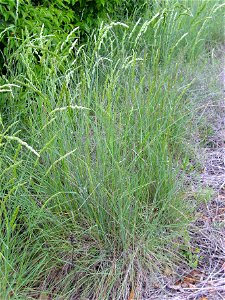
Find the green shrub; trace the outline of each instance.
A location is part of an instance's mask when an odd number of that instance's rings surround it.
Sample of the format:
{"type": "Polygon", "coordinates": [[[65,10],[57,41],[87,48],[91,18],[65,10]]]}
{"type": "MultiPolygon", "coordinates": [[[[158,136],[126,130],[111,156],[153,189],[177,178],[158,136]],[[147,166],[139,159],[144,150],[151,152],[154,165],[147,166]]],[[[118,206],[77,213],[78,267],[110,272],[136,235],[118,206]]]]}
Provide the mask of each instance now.
{"type": "Polygon", "coordinates": [[[53,31],[59,32],[68,31],[74,28],[74,26],[79,26],[82,31],[89,32],[98,19],[104,17],[106,13],[114,12],[114,7],[122,0],[112,0],[108,1],[102,0],[96,0],[92,1],[88,0],[67,0],[45,1],[47,0],[38,1],[26,0],[18,1],[10,0],[8,1],[0,0],[0,10],[2,17],[0,21],[3,28],[6,25],[13,25],[15,30],[20,30],[26,27],[33,32],[38,32],[40,28],[43,24],[50,34],[53,31]]]}
{"type": "Polygon", "coordinates": [[[106,15],[114,12],[115,7],[122,1],[120,0],[112,0],[108,1],[104,0],[58,0],[54,1],[40,0],[23,0],[19,1],[11,0],[0,0],[0,50],[1,54],[0,59],[1,68],[4,62],[3,58],[6,51],[6,46],[13,51],[18,47],[25,34],[26,37],[26,31],[33,34],[39,34],[41,29],[42,35],[54,35],[54,39],[50,39],[52,43],[55,44],[59,41],[66,38],[67,34],[76,27],[79,27],[79,35],[83,37],[91,32],[106,15]]]}

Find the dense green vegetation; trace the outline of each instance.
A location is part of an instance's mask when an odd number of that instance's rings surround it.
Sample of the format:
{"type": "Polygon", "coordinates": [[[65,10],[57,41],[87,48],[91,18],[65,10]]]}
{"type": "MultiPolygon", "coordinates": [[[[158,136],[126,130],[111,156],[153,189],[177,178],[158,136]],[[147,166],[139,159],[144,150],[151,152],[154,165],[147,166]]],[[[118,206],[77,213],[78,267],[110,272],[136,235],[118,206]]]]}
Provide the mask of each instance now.
{"type": "MultiPolygon", "coordinates": [[[[193,103],[189,91],[194,80],[187,73],[190,68],[197,72],[198,61],[206,61],[212,48],[223,39],[223,5],[221,1],[185,1],[154,1],[142,7],[141,13],[125,14],[125,4],[118,6],[119,15],[114,15],[107,1],[92,1],[93,7],[107,8],[111,14],[111,20],[107,19],[88,32],[87,42],[80,41],[76,21],[67,22],[67,18],[74,18],[73,5],[78,5],[77,1],[43,1],[43,6],[34,6],[34,1],[22,1],[16,16],[31,13],[37,16],[38,26],[30,26],[27,18],[23,29],[16,25],[5,27],[1,35],[4,46],[3,61],[4,67],[0,80],[0,150],[0,217],[0,299],[30,299],[51,294],[53,299],[127,299],[131,289],[135,290],[136,296],[141,295],[142,283],[153,282],[166,265],[175,266],[182,257],[179,247],[188,246],[187,226],[192,219],[193,203],[189,204],[182,182],[182,171],[186,171],[191,154],[191,147],[188,143],[189,133],[194,130],[193,119],[197,115],[198,103],[193,103]],[[42,10],[48,3],[58,3],[61,7],[51,4],[48,31],[42,25],[42,10]],[[12,28],[21,30],[19,38],[10,34],[12,28]],[[67,15],[63,8],[71,7],[67,15]],[[57,29],[62,30],[62,35],[58,34],[57,29]]],[[[87,14],[85,24],[92,12],[87,1],[87,14]]],[[[126,8],[132,12],[131,1],[126,8]]],[[[84,5],[86,1],[80,1],[79,5],[84,5]]]]}
{"type": "Polygon", "coordinates": [[[10,0],[6,1],[2,0],[0,1],[1,7],[0,6],[1,16],[1,25],[4,30],[6,23],[14,32],[14,34],[18,34],[20,36],[21,32],[26,27],[29,31],[38,32],[44,23],[45,31],[49,33],[60,34],[65,33],[72,29],[75,26],[80,26],[80,30],[84,30],[89,32],[100,18],[106,17],[106,13],[112,13],[122,1],[120,0],[112,0],[108,1],[102,0],[65,0],[67,1],[59,0],[53,1],[41,0],[37,1],[27,0],[18,1],[10,0]]]}

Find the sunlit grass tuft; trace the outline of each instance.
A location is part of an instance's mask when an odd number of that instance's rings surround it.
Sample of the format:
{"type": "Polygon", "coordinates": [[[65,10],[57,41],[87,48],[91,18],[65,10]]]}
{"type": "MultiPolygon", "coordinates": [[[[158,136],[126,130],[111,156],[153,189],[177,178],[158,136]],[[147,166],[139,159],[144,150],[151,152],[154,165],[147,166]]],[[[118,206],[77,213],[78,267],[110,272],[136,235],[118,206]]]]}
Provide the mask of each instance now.
{"type": "Polygon", "coordinates": [[[157,280],[157,275],[167,266],[175,268],[181,258],[177,252],[179,240],[187,237],[186,229],[192,218],[193,207],[185,200],[181,171],[190,155],[185,142],[193,128],[192,119],[194,112],[188,92],[193,81],[185,77],[185,64],[193,63],[206,51],[204,39],[214,40],[210,32],[215,30],[215,24],[221,24],[221,7],[220,2],[200,1],[184,1],[179,3],[161,5],[158,1],[146,17],[129,26],[122,22],[101,25],[98,32],[94,32],[87,44],[80,46],[71,33],[65,41],[52,47],[51,36],[31,36],[27,32],[19,47],[8,59],[8,72],[1,87],[2,105],[0,147],[1,220],[0,235],[2,246],[0,254],[0,295],[4,298],[15,296],[15,300],[39,296],[41,292],[52,293],[54,298],[70,299],[75,296],[81,299],[127,299],[132,288],[138,297],[141,293],[143,283],[147,285],[157,280]]]}

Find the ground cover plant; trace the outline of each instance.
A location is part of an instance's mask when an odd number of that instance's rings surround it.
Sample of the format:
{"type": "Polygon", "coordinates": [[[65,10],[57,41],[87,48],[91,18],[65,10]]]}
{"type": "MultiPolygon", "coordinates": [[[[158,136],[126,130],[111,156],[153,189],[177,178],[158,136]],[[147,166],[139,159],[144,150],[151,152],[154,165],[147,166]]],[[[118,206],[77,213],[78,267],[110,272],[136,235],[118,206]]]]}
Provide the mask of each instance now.
{"type": "MultiPolygon", "coordinates": [[[[5,299],[46,299],[128,299],[133,290],[137,299],[142,299],[142,291],[158,281],[158,275],[168,267],[175,269],[177,264],[191,255],[182,249],[188,249],[188,236],[187,227],[193,218],[194,203],[188,200],[182,180],[183,174],[189,167],[189,159],[193,158],[188,140],[190,131],[194,130],[193,121],[198,113],[198,104],[192,102],[190,90],[195,79],[187,77],[188,66],[197,65],[199,59],[207,60],[211,49],[223,39],[223,3],[219,1],[153,1],[142,10],[142,15],[102,23],[92,31],[86,42],[81,44],[77,36],[78,27],[73,28],[67,36],[56,43],[53,34],[44,32],[44,25],[37,34],[26,29],[16,47],[7,47],[4,54],[5,68],[0,80],[1,127],[0,142],[0,197],[1,201],[0,212],[1,219],[0,228],[0,298],[5,299]]],[[[6,43],[15,42],[11,36],[6,43]]]]}

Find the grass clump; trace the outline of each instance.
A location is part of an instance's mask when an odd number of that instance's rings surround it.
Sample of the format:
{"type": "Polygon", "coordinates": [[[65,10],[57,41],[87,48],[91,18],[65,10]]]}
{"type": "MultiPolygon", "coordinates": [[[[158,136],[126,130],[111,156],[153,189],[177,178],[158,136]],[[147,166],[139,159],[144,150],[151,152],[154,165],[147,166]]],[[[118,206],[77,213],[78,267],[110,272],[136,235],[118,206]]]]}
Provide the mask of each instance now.
{"type": "Polygon", "coordinates": [[[84,46],[69,38],[50,49],[51,36],[33,36],[27,33],[17,50],[9,55],[6,75],[2,76],[1,123],[1,133],[0,138],[1,154],[1,224],[0,228],[1,248],[0,265],[1,275],[0,292],[2,298],[28,299],[46,293],[56,299],[88,299],[127,299],[132,288],[139,298],[143,290],[143,284],[148,285],[155,281],[165,265],[176,265],[180,258],[175,251],[177,238],[185,236],[193,208],[184,200],[180,164],[186,156],[185,141],[192,126],[191,122],[193,113],[187,93],[192,83],[185,78],[184,66],[198,58],[200,43],[201,51],[205,51],[203,38],[209,37],[208,30],[214,30],[215,23],[222,23],[221,3],[217,2],[201,1],[183,1],[182,5],[175,1],[172,5],[166,2],[156,2],[150,13],[133,25],[117,22],[101,25],[84,46]]]}

